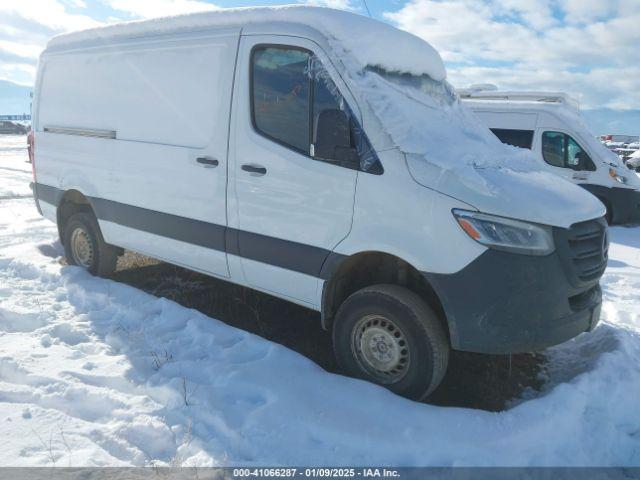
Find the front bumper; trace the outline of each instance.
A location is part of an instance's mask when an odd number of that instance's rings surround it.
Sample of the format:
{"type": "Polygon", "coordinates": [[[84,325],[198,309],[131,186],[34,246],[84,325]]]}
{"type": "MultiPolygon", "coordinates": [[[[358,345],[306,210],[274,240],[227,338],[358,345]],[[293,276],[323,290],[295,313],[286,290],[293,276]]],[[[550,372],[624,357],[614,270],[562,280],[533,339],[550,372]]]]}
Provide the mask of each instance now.
{"type": "MultiPolygon", "coordinates": [[[[482,353],[501,354],[537,351],[563,342],[594,328],[599,319],[602,297],[599,281],[605,266],[589,275],[585,275],[586,270],[575,271],[575,264],[582,262],[581,258],[573,259],[568,246],[567,230],[558,229],[555,235],[556,252],[544,257],[527,256],[489,249],[461,271],[454,274],[424,274],[441,300],[448,322],[453,349],[482,353]]],[[[597,224],[603,233],[607,231],[602,218],[597,224]]],[[[605,244],[600,264],[606,265],[606,248],[605,244]]]]}

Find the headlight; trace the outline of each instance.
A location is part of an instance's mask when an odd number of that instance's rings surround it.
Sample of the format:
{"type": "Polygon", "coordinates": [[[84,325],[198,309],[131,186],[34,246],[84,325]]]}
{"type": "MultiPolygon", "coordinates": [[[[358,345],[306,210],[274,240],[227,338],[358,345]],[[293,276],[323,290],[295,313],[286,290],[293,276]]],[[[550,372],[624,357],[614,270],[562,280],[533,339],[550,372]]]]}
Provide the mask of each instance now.
{"type": "Polygon", "coordinates": [[[453,213],[461,228],[474,240],[490,248],[516,253],[541,256],[550,254],[555,250],[551,227],[485,214],[455,209],[453,213]]]}
{"type": "Polygon", "coordinates": [[[620,183],[625,184],[627,183],[627,177],[618,173],[616,169],[610,167],[609,172],[610,176],[614,179],[620,183]]]}

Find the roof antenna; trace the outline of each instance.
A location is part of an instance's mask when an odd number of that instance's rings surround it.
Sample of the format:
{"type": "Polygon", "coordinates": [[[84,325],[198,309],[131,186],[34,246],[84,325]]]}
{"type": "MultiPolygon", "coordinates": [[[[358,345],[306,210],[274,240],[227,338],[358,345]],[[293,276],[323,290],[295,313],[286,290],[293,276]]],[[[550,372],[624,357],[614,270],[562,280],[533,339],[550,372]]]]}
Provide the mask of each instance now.
{"type": "Polygon", "coordinates": [[[365,7],[367,13],[369,17],[372,17],[368,6],[366,0],[362,0],[365,7]]]}

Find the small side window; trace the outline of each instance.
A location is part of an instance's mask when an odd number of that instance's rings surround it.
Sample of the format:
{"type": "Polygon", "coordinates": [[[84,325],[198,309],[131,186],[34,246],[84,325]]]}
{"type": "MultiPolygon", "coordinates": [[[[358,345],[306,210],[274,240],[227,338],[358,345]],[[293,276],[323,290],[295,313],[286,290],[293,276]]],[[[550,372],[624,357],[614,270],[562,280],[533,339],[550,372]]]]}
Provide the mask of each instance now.
{"type": "Polygon", "coordinates": [[[498,129],[496,128],[491,130],[498,138],[502,143],[525,149],[531,149],[534,131],[530,130],[506,129],[498,129]]]}
{"type": "Polygon", "coordinates": [[[544,160],[550,165],[563,168],[567,168],[579,171],[596,171],[595,165],[584,149],[570,136],[560,132],[544,132],[542,138],[542,151],[544,160]]]}

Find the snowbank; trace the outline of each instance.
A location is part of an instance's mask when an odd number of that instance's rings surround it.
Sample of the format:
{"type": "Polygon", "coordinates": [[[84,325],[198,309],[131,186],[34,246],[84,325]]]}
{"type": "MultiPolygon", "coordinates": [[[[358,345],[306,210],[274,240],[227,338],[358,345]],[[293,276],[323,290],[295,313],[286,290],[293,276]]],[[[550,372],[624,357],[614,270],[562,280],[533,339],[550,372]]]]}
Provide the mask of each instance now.
{"type": "Polygon", "coordinates": [[[425,41],[407,32],[395,28],[383,22],[349,12],[320,7],[297,5],[274,7],[259,7],[224,9],[141,21],[129,22],[64,34],[55,37],[48,43],[48,49],[59,47],[76,47],[97,42],[106,43],[125,37],[230,26],[238,26],[268,22],[290,22],[309,26],[322,32],[329,38],[341,43],[348,52],[358,59],[361,66],[379,66],[391,71],[409,72],[418,75],[426,74],[437,80],[443,80],[447,74],[439,53],[425,41]]]}
{"type": "Polygon", "coordinates": [[[31,167],[24,155],[26,147],[26,135],[2,135],[0,138],[1,145],[0,152],[0,200],[5,199],[30,197],[32,193],[29,187],[29,183],[31,180],[31,167]]]}

